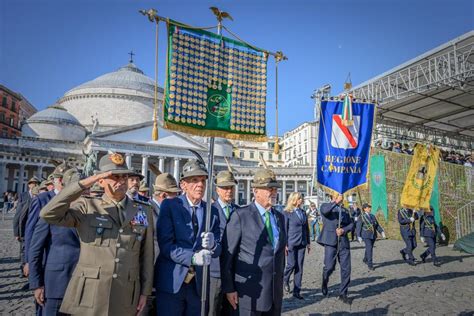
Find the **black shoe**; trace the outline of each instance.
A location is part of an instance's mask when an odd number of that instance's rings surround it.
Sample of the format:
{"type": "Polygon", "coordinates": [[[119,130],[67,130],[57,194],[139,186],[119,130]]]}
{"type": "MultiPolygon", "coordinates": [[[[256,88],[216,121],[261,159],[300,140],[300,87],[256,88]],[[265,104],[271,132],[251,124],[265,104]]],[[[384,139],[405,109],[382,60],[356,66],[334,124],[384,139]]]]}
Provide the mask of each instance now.
{"type": "Polygon", "coordinates": [[[427,262],[426,261],[426,255],[425,257],[422,253],[422,255],[420,255],[420,257],[423,263],[427,262]]]}
{"type": "Polygon", "coordinates": [[[439,267],[441,266],[441,262],[437,261],[434,261],[433,264],[434,266],[439,267]]]}
{"type": "Polygon", "coordinates": [[[285,283],[284,287],[286,292],[288,293],[292,292],[290,290],[290,285],[287,283],[285,283]]]}
{"type": "Polygon", "coordinates": [[[368,266],[368,268],[370,271],[374,271],[376,269],[372,266],[368,266]]]}
{"type": "Polygon", "coordinates": [[[327,296],[328,294],[327,280],[323,280],[321,289],[323,296],[327,296]]]}
{"type": "Polygon", "coordinates": [[[407,260],[406,257],[406,255],[404,251],[402,250],[400,250],[400,254],[402,255],[402,258],[405,262],[407,260]]]}
{"type": "Polygon", "coordinates": [[[341,295],[337,298],[341,301],[346,304],[350,304],[349,305],[353,302],[352,301],[351,299],[346,296],[348,295],[341,295]]]}
{"type": "Polygon", "coordinates": [[[414,261],[408,260],[407,263],[411,266],[416,266],[416,263],[414,261]]]}
{"type": "Polygon", "coordinates": [[[367,259],[365,257],[363,260],[363,263],[367,263],[367,259]]]}
{"type": "Polygon", "coordinates": [[[302,296],[298,293],[293,293],[293,297],[300,300],[304,300],[304,297],[302,296]]]}

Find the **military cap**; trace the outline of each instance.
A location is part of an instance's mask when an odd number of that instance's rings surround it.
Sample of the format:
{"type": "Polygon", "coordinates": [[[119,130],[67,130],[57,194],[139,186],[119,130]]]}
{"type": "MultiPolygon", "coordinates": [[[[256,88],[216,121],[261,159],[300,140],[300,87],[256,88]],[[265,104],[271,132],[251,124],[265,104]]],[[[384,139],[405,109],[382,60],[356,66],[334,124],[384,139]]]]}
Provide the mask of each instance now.
{"type": "Polygon", "coordinates": [[[63,174],[69,167],[67,163],[66,162],[62,162],[64,163],[59,164],[54,170],[51,175],[54,178],[62,178],[63,174]]]}
{"type": "Polygon", "coordinates": [[[111,171],[113,174],[130,175],[134,174],[134,171],[127,168],[125,161],[122,155],[118,153],[108,153],[101,158],[98,165],[99,169],[95,174],[99,174],[111,171]]]}
{"type": "Polygon", "coordinates": [[[49,181],[47,180],[45,180],[40,183],[42,184],[40,184],[38,189],[41,190],[47,190],[47,186],[49,181]]]}
{"type": "Polygon", "coordinates": [[[371,208],[371,205],[367,203],[363,203],[362,205],[362,209],[365,210],[367,208],[371,208]]]}
{"type": "Polygon", "coordinates": [[[28,184],[33,183],[35,183],[40,184],[41,182],[41,180],[35,176],[33,176],[28,182],[28,184]]]}
{"type": "Polygon", "coordinates": [[[70,168],[63,173],[62,182],[63,182],[63,186],[66,186],[72,183],[77,182],[80,180],[80,175],[79,171],[75,168],[70,168]]]}
{"type": "Polygon", "coordinates": [[[174,193],[175,192],[180,192],[182,191],[178,188],[176,180],[171,174],[167,173],[162,173],[156,177],[154,186],[153,187],[155,191],[170,192],[174,193]]]}
{"type": "Polygon", "coordinates": [[[94,193],[104,193],[104,189],[96,182],[90,189],[89,192],[94,193]]]}
{"type": "Polygon", "coordinates": [[[238,183],[233,174],[233,173],[227,170],[223,170],[218,173],[215,178],[215,183],[217,187],[227,187],[234,186],[238,183]]]}
{"type": "Polygon", "coordinates": [[[183,170],[180,175],[180,180],[181,180],[188,177],[197,176],[208,176],[208,173],[206,167],[203,162],[193,159],[189,159],[185,164],[183,167],[183,170]]]}
{"type": "Polygon", "coordinates": [[[143,179],[141,182],[140,180],[139,192],[148,192],[149,190],[149,189],[146,185],[146,183],[143,179]]]}
{"type": "Polygon", "coordinates": [[[129,170],[132,172],[128,175],[132,177],[136,176],[134,177],[139,177],[140,181],[144,179],[144,175],[141,175],[143,174],[137,172],[132,169],[133,170],[129,170]]]}
{"type": "Polygon", "coordinates": [[[271,170],[266,168],[259,168],[255,173],[251,185],[254,188],[278,188],[282,186],[276,181],[276,177],[275,173],[271,170]]]}
{"type": "Polygon", "coordinates": [[[36,186],[31,189],[31,194],[34,195],[38,195],[40,193],[39,190],[39,186],[36,186]]]}

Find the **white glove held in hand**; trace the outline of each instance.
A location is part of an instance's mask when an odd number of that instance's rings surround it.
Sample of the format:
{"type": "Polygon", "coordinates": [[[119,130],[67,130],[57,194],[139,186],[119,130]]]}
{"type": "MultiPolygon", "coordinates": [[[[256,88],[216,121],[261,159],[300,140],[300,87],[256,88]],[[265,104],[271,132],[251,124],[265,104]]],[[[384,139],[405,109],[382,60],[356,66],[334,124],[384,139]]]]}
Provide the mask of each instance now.
{"type": "Polygon", "coordinates": [[[386,238],[385,232],[382,232],[381,234],[383,239],[387,239],[386,238]]]}
{"type": "Polygon", "coordinates": [[[410,221],[413,222],[415,221],[415,218],[414,217],[410,217],[410,221]]]}
{"type": "Polygon", "coordinates": [[[444,242],[446,239],[446,237],[442,232],[441,237],[444,242]]]}
{"type": "Polygon", "coordinates": [[[214,248],[215,244],[214,235],[212,232],[203,232],[201,235],[202,241],[201,246],[206,249],[210,250],[214,248]]]}
{"type": "Polygon", "coordinates": [[[356,217],[355,215],[354,220],[357,221],[358,219],[357,215],[356,217]]]}
{"type": "Polygon", "coordinates": [[[362,239],[363,238],[359,237],[357,239],[359,243],[362,243],[362,239]]]}
{"type": "Polygon", "coordinates": [[[210,251],[206,249],[202,249],[193,255],[192,260],[192,264],[200,266],[209,265],[211,261],[211,251],[210,251]]]}
{"type": "Polygon", "coordinates": [[[421,242],[423,242],[424,244],[425,240],[424,237],[420,237],[421,242]]]}

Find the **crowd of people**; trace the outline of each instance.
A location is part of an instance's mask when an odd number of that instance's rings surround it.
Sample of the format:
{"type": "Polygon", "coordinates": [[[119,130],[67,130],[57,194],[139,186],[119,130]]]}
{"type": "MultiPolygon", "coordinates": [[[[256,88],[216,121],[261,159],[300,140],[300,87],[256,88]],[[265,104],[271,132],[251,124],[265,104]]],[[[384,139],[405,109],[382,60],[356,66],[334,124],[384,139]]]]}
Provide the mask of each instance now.
{"type": "MultiPolygon", "coordinates": [[[[332,195],[331,201],[321,204],[319,210],[313,202],[305,212],[303,195],[292,192],[283,211],[274,210],[279,184],[273,171],[267,167],[256,170],[251,184],[254,198],[248,206],[237,206],[233,200],[237,182],[231,169],[220,171],[213,180],[217,198],[212,202],[209,213],[204,198],[208,171],[202,158],[192,159],[185,164],[178,180],[168,173],[157,174],[151,197],[141,175],[127,168],[122,155],[114,153],[103,156],[93,176],[82,178],[78,170],[63,163],[44,181],[35,177],[28,181],[28,191],[19,195],[14,222],[14,235],[21,245],[21,275],[28,278],[38,315],[201,315],[201,308],[209,315],[281,315],[284,290],[291,294],[295,300],[307,299],[301,294],[305,254],[313,250],[312,241],[324,247],[321,293],[328,297],[328,283],[336,264],[340,264],[341,282],[337,298],[348,305],[353,300],[347,295],[351,277],[351,241],[365,242],[364,262],[370,271],[374,269],[373,256],[374,243],[380,234],[385,239],[385,233],[366,202],[361,209],[354,203],[346,210],[341,194],[332,195]],[[204,267],[208,269],[208,279],[204,278],[204,267]],[[202,292],[204,281],[207,291],[202,292]]],[[[424,263],[430,254],[435,265],[439,265],[435,253],[436,238],[441,232],[431,213],[402,209],[399,213],[400,230],[407,246],[400,252],[409,266],[416,264],[412,252],[416,245],[414,221],[420,220],[420,232],[430,248],[420,257],[424,263]]]]}
{"type": "MultiPolygon", "coordinates": [[[[474,163],[474,159],[473,154],[464,154],[451,150],[445,150],[441,149],[441,159],[446,162],[472,167],[474,163]]],[[[391,142],[386,146],[383,145],[382,142],[376,142],[376,147],[386,150],[398,153],[413,155],[413,148],[407,143],[402,144],[401,142],[391,142]]]]}

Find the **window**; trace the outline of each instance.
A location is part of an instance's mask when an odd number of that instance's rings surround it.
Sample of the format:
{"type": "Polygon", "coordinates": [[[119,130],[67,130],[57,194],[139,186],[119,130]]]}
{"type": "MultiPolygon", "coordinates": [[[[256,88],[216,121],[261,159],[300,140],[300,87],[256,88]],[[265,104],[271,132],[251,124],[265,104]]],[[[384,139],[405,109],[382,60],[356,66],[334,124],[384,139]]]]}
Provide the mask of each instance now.
{"type": "Polygon", "coordinates": [[[11,111],[15,112],[16,104],[14,101],[12,101],[11,106],[11,111]]]}
{"type": "Polygon", "coordinates": [[[2,105],[3,107],[7,107],[7,98],[4,96],[2,101],[2,105]]]}
{"type": "Polygon", "coordinates": [[[0,113],[0,122],[4,122],[5,120],[5,114],[4,113],[0,113]]]}
{"type": "Polygon", "coordinates": [[[10,117],[9,122],[10,126],[12,126],[13,128],[14,124],[14,118],[12,117],[10,117]]]}
{"type": "Polygon", "coordinates": [[[282,158],[282,154],[279,154],[278,156],[278,160],[280,160],[281,162],[282,158]]]}
{"type": "Polygon", "coordinates": [[[250,151],[250,159],[254,159],[254,155],[255,155],[254,151],[250,151]]]}
{"type": "Polygon", "coordinates": [[[242,160],[244,157],[244,151],[240,151],[239,155],[242,160]]]}
{"type": "Polygon", "coordinates": [[[273,154],[272,153],[268,153],[268,156],[269,160],[273,160],[273,154]]]}

